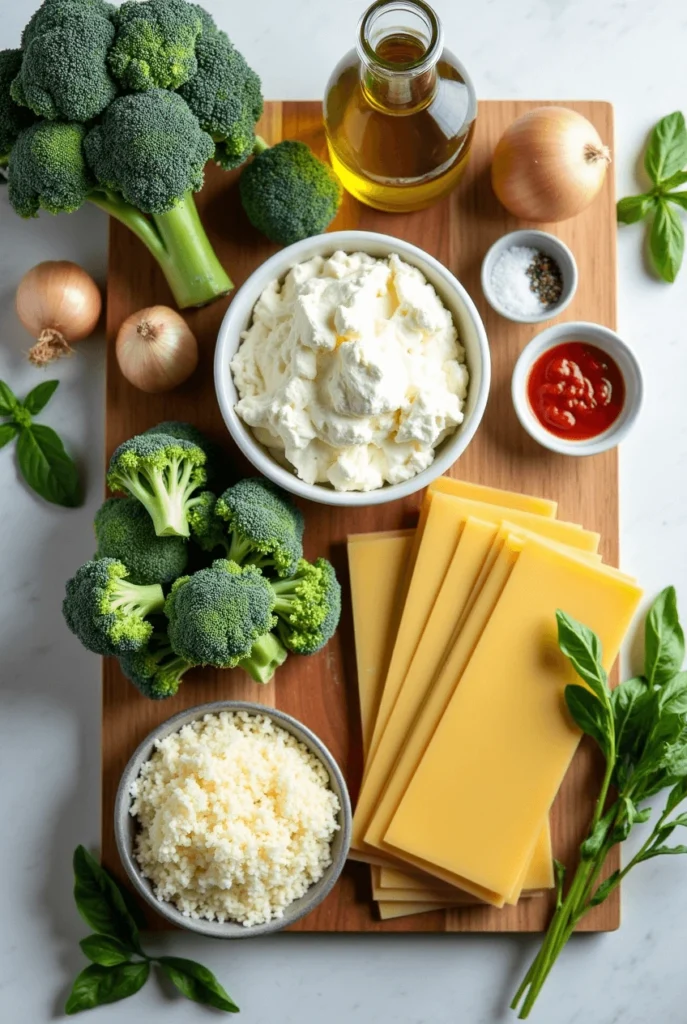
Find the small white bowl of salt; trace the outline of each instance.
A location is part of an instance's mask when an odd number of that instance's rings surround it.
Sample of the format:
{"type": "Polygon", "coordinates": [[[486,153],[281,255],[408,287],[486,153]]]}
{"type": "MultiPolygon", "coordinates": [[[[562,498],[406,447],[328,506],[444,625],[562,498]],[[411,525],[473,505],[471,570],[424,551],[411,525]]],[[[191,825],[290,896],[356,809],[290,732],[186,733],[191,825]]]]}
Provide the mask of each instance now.
{"type": "Polygon", "coordinates": [[[515,322],[526,323],[540,323],[555,317],[569,305],[577,289],[578,277],[577,265],[570,249],[554,235],[536,230],[519,230],[505,235],[496,241],[487,252],[482,263],[481,282],[485,296],[494,310],[502,316],[515,322]]]}

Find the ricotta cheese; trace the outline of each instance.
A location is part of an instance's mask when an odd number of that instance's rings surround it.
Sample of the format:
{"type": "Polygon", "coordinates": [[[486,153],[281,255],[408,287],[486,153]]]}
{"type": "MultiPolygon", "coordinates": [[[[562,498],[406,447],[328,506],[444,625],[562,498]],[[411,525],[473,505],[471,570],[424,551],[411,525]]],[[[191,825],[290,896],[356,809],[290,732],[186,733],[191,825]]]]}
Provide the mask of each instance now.
{"type": "Polygon", "coordinates": [[[468,385],[468,370],[452,317],[422,273],[393,254],[384,260],[366,254],[337,252],[329,258],[318,256],[293,268],[282,282],[272,282],[257,301],[251,326],[245,333],[230,368],[240,397],[235,410],[263,445],[307,483],[328,483],[338,490],[368,491],[409,479],[432,464],[436,447],[461,424],[468,385]]]}
{"type": "Polygon", "coordinates": [[[338,827],[339,800],[329,787],[329,777],[322,762],[285,730],[275,726],[269,717],[242,712],[207,715],[161,741],[130,789],[133,800],[130,811],[141,823],[134,851],[143,874],[151,880],[158,900],[171,902],[186,916],[222,921],[231,920],[251,926],[282,917],[286,907],[320,879],[331,862],[331,842],[338,827]]]}

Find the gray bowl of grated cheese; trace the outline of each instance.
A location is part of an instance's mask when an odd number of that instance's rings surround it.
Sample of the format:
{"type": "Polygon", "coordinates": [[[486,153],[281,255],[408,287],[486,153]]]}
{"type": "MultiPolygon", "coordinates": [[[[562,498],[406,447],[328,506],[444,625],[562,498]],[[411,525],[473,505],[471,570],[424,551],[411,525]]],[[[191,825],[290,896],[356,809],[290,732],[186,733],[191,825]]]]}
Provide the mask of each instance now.
{"type": "Polygon", "coordinates": [[[282,711],[255,703],[222,700],[182,711],[152,731],[136,750],[123,772],[115,802],[115,835],[120,859],[136,891],[170,923],[212,938],[243,938],[273,933],[294,924],[324,900],[340,876],[350,847],[352,812],[344,777],[329,750],[307,727],[282,711]]]}

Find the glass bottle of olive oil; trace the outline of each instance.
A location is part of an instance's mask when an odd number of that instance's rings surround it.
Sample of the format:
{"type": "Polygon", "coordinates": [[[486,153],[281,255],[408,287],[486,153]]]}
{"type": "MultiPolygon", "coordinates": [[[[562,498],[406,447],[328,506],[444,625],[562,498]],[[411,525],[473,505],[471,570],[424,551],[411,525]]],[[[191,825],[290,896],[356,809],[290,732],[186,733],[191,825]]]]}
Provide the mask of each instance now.
{"type": "Polygon", "coordinates": [[[340,61],[329,80],[324,101],[324,118],[332,166],[346,189],[360,201],[382,210],[401,212],[422,209],[438,201],[455,187],[465,167],[472,141],[477,108],[476,92],[464,67],[443,45],[443,31],[436,13],[422,0],[376,0],[359,21],[357,46],[340,61]]]}

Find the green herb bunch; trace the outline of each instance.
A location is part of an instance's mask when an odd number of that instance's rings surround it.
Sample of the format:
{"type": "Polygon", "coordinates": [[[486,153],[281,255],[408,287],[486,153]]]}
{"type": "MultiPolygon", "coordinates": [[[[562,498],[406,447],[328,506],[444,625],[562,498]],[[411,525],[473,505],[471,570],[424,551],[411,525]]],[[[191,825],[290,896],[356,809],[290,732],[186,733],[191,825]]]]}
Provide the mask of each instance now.
{"type": "Polygon", "coordinates": [[[682,264],[685,242],[684,231],[679,209],[687,210],[687,190],[673,191],[687,182],[687,128],[683,114],[678,111],[664,117],[654,126],[644,156],[644,166],[653,186],[648,193],[622,198],[617,205],[617,218],[620,223],[631,224],[650,217],[649,250],[652,262],[659,276],[669,283],[673,283],[682,264]]]}
{"type": "Polygon", "coordinates": [[[142,950],[139,930],[145,923],[139,907],[127,891],[119,886],[82,845],[74,853],[74,896],[79,913],[95,933],[81,940],[80,947],[91,963],[76,978],[65,1006],[65,1012],[70,1015],[131,996],[141,989],[149,977],[151,965],[157,965],[182,995],[191,1000],[227,1012],[236,1013],[239,1009],[212,973],[205,967],[191,960],[169,956],[150,957],[142,950]]]}
{"type": "Polygon", "coordinates": [[[590,630],[562,612],[558,612],[558,643],[585,685],[568,685],[564,694],[568,708],[577,725],[597,743],[605,758],[605,774],[587,837],[581,845],[579,865],[565,894],[565,867],[555,861],[557,893],[556,909],[544,940],[511,1005],[513,1009],[520,1008],[519,1018],[527,1017],[553,965],[580,920],[593,908],[605,901],[635,865],[658,856],[687,853],[687,846],[667,844],[675,829],[687,825],[687,813],[673,813],[687,796],[687,672],[682,670],[685,653],[684,635],[679,621],[674,587],[661,592],[646,618],[644,675],[629,679],[611,692],[603,665],[600,639],[590,630]],[[668,789],[667,799],[644,843],[624,867],[599,881],[609,850],[626,839],[635,826],[648,823],[654,810],[647,800],[668,789]]]}
{"type": "Polygon", "coordinates": [[[0,380],[0,417],[4,417],[6,421],[0,425],[0,449],[17,438],[16,454],[19,469],[27,484],[40,496],[49,502],[67,507],[75,507],[81,504],[82,494],[76,465],[64,448],[62,441],[53,429],[45,425],[33,423],[32,417],[42,411],[58,387],[59,381],[45,381],[33,388],[23,401],[18,400],[6,383],[0,380]]]}

